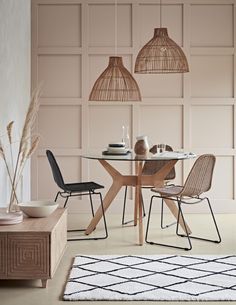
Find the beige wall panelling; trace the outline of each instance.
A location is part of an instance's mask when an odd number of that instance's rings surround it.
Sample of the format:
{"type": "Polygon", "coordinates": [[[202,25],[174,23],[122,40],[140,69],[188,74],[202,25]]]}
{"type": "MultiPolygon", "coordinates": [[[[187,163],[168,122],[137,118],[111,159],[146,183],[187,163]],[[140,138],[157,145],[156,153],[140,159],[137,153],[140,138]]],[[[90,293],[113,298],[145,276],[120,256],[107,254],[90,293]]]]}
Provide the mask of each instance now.
{"type": "MultiPolygon", "coordinates": [[[[88,119],[89,111],[87,102],[89,94],[89,73],[88,68],[89,64],[88,51],[87,47],[88,45],[88,32],[89,34],[88,17],[87,19],[89,8],[87,2],[83,1],[81,4],[82,15],[81,18],[82,22],[81,23],[82,48],[82,89],[83,87],[82,94],[82,102],[81,109],[82,113],[81,122],[81,141],[82,145],[81,149],[84,149],[88,147],[89,125],[88,119]]],[[[88,160],[81,158],[81,181],[89,181],[88,170],[88,160]]]]}
{"type": "MultiPolygon", "coordinates": [[[[191,65],[190,68],[190,73],[185,73],[183,76],[183,94],[184,98],[183,103],[183,143],[184,151],[191,151],[190,140],[190,134],[191,114],[190,116],[191,110],[191,98],[190,100],[191,94],[190,90],[191,86],[191,65]]],[[[190,45],[190,33],[191,11],[191,7],[189,3],[187,2],[188,3],[184,3],[183,10],[183,17],[184,21],[183,32],[183,45],[185,53],[189,63],[189,65],[191,60],[190,45]]],[[[188,175],[190,168],[190,162],[183,162],[183,181],[185,181],[188,175]]]]}
{"type": "Polygon", "coordinates": [[[127,105],[106,105],[91,105],[89,111],[89,147],[92,149],[106,149],[108,143],[120,141],[122,140],[122,126],[132,126],[131,110],[131,106],[127,105]]]}
{"type": "Polygon", "coordinates": [[[181,74],[140,74],[138,78],[139,82],[140,90],[141,90],[143,99],[148,98],[146,99],[164,98],[168,97],[169,98],[182,98],[183,96],[183,75],[181,74]]]}
{"type": "Polygon", "coordinates": [[[143,105],[145,106],[141,106],[140,117],[140,133],[148,135],[150,143],[156,144],[159,143],[167,143],[171,145],[174,149],[178,150],[183,148],[183,131],[182,127],[183,117],[183,109],[182,105],[167,105],[147,106],[143,105]]]}
{"type": "MultiPolygon", "coordinates": [[[[38,84],[42,84],[41,105],[36,129],[41,136],[40,147],[32,162],[32,194],[34,198],[54,199],[57,189],[52,177],[51,171],[45,153],[45,149],[51,149],[54,153],[62,169],[64,177],[66,182],[75,182],[81,180],[81,160],[79,156],[83,144],[82,125],[83,112],[82,105],[82,97],[84,93],[82,89],[82,10],[81,1],[33,1],[32,2],[32,88],[38,84]]],[[[69,210],[78,209],[78,200],[73,200],[69,210]]]]}
{"type": "Polygon", "coordinates": [[[81,148],[81,106],[69,105],[70,106],[62,105],[55,106],[49,105],[51,106],[42,105],[40,108],[38,123],[38,131],[41,136],[40,147],[46,149],[47,147],[68,149],[73,148],[81,148]]]}
{"type": "Polygon", "coordinates": [[[221,0],[222,4],[208,5],[210,4],[200,5],[192,5],[191,20],[191,47],[233,47],[233,4],[224,4],[224,1],[221,0]],[[221,20],[224,22],[219,22],[221,20]]]}
{"type": "MultiPolygon", "coordinates": [[[[51,196],[42,180],[48,168],[44,153],[46,146],[50,146],[65,167],[73,167],[71,178],[85,180],[89,179],[99,181],[108,187],[111,181],[109,177],[98,162],[79,158],[79,154],[88,150],[95,151],[105,149],[108,141],[121,139],[121,125],[129,125],[131,138],[133,145],[138,134],[146,133],[156,141],[170,142],[175,148],[198,153],[214,153],[217,157],[214,186],[210,194],[213,198],[218,212],[226,212],[235,211],[236,167],[234,159],[236,134],[235,129],[235,73],[236,69],[235,52],[235,0],[164,0],[162,14],[163,26],[167,26],[170,37],[182,46],[190,64],[190,73],[167,75],[134,75],[140,87],[143,98],[142,102],[88,102],[88,97],[92,86],[97,77],[107,66],[109,57],[115,53],[114,0],[32,0],[32,83],[37,84],[40,80],[44,80],[44,86],[38,128],[43,137],[40,149],[32,164],[33,172],[33,182],[32,189],[35,197],[51,196]],[[56,121],[49,134],[45,136],[50,118],[56,116],[63,118],[63,111],[66,115],[65,124],[71,132],[71,137],[60,144],[60,140],[56,134],[56,130],[62,128],[56,121]],[[224,190],[220,192],[222,173],[224,190]]],[[[123,56],[124,65],[133,72],[136,57],[139,50],[153,35],[154,28],[159,26],[159,4],[154,0],[118,0],[118,17],[117,54],[123,56]]],[[[190,160],[177,165],[178,183],[185,180],[192,164],[190,160]]],[[[123,196],[122,192],[117,198],[117,202],[110,211],[113,213],[120,213],[123,196]]],[[[119,164],[118,168],[125,172],[133,171],[130,164],[119,164]]],[[[81,209],[81,204],[72,205],[72,211],[81,209]]],[[[147,203],[150,195],[146,192],[145,197],[147,203]]],[[[61,129],[64,138],[67,132],[61,129]]],[[[197,212],[203,210],[196,208],[197,212]]]]}
{"type": "Polygon", "coordinates": [[[191,93],[192,97],[226,97],[233,98],[233,55],[214,55],[210,54],[208,55],[192,55],[191,64],[191,81],[192,79],[191,93]],[[224,76],[222,79],[222,74],[224,76]]]}
{"type": "Polygon", "coordinates": [[[233,173],[234,175],[233,168],[233,156],[218,156],[214,175],[213,180],[212,190],[209,192],[209,196],[214,199],[218,201],[217,204],[222,204],[221,200],[233,200],[234,198],[233,173]]]}
{"type": "Polygon", "coordinates": [[[89,13],[88,17],[89,21],[89,47],[115,47],[115,44],[120,47],[132,47],[132,33],[131,29],[132,23],[132,11],[130,3],[126,4],[117,4],[117,41],[115,41],[115,12],[114,1],[110,1],[112,2],[106,4],[101,2],[96,4],[94,3],[89,5],[89,13]]]}
{"type": "Polygon", "coordinates": [[[53,55],[38,55],[38,80],[43,86],[43,92],[42,97],[50,98],[61,97],[73,98],[74,97],[81,98],[81,56],[68,54],[64,55],[53,55]]]}
{"type": "Polygon", "coordinates": [[[81,6],[76,4],[67,5],[58,3],[58,4],[39,5],[38,12],[38,47],[44,47],[81,47],[81,6]]]}
{"type": "Polygon", "coordinates": [[[234,107],[235,99],[235,62],[234,58],[235,50],[235,24],[234,1],[222,1],[215,3],[196,3],[191,6],[191,64],[192,68],[191,79],[191,123],[190,134],[191,146],[197,153],[214,153],[217,157],[212,189],[209,194],[213,198],[215,211],[226,212],[235,211],[235,163],[234,159],[235,145],[235,112],[234,107]],[[200,13],[201,15],[201,24],[196,24],[200,13]]]}
{"type": "Polygon", "coordinates": [[[191,131],[191,147],[196,148],[207,149],[211,148],[212,150],[219,149],[233,149],[233,105],[193,105],[191,109],[192,109],[191,118],[192,122],[191,131]],[[198,123],[201,122],[201,124],[198,123]]]}

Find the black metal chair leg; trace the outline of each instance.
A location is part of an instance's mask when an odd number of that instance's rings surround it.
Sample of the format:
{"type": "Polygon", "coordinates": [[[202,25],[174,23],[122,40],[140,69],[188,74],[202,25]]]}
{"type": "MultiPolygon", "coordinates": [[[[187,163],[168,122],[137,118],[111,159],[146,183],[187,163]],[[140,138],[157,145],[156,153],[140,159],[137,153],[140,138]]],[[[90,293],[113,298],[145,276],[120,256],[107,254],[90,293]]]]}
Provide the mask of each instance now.
{"type": "MultiPolygon", "coordinates": [[[[211,214],[215,227],[218,237],[218,240],[215,240],[203,238],[196,236],[189,236],[189,238],[191,238],[199,240],[211,242],[215,243],[219,243],[221,242],[221,238],[217,224],[214,216],[212,208],[210,203],[209,198],[206,197],[205,199],[207,200],[208,204],[211,214]]],[[[177,233],[178,236],[183,237],[187,237],[187,235],[183,234],[181,234],[177,233]]]]}
{"type": "Polygon", "coordinates": [[[150,217],[152,208],[153,200],[155,197],[156,196],[152,196],[151,199],[149,209],[147,222],[146,231],[145,238],[145,242],[149,243],[147,239],[148,239],[148,233],[149,229],[150,217]]]}
{"type": "Polygon", "coordinates": [[[61,192],[57,192],[57,194],[54,200],[54,202],[56,202],[60,193],[61,192]]]}
{"type": "Polygon", "coordinates": [[[178,213],[177,220],[176,231],[176,235],[178,235],[179,223],[180,214],[180,210],[178,207],[178,213]]]}
{"type": "Polygon", "coordinates": [[[127,190],[127,185],[125,188],[124,201],[123,205],[122,220],[122,225],[124,225],[128,223],[126,222],[125,221],[125,214],[126,204],[127,190]]]}
{"type": "MultiPolygon", "coordinates": [[[[168,244],[157,243],[152,241],[148,241],[148,235],[150,219],[151,212],[153,200],[156,196],[157,199],[157,196],[153,195],[151,198],[150,206],[149,209],[147,225],[145,238],[145,242],[152,245],[156,245],[168,247],[173,248],[187,250],[191,250],[192,248],[191,242],[190,239],[188,239],[189,243],[189,248],[177,246],[172,245],[168,244]]],[[[183,217],[182,212],[180,205],[179,204],[179,209],[177,225],[178,226],[180,216],[180,212],[181,213],[183,220],[186,232],[187,232],[186,224],[183,217]]]]}
{"type": "Polygon", "coordinates": [[[89,192],[90,202],[92,214],[93,218],[94,216],[94,211],[92,197],[90,190],[89,192]]]}
{"type": "Polygon", "coordinates": [[[68,197],[69,199],[70,195],[64,197],[63,195],[62,197],[61,193],[62,192],[58,192],[54,200],[54,202],[57,202],[58,196],[61,195],[61,196],[61,197],[65,198],[66,197],[66,200],[65,200],[63,208],[67,208],[66,207],[68,201],[68,197]]]}
{"type": "Polygon", "coordinates": [[[143,213],[143,217],[147,216],[146,215],[144,203],[143,197],[142,196],[142,201],[143,213]]]}
{"type": "Polygon", "coordinates": [[[102,209],[104,224],[105,232],[105,234],[106,232],[105,237],[101,238],[102,239],[106,239],[108,236],[107,226],[106,221],[105,212],[104,208],[103,201],[101,193],[99,193],[100,199],[102,209]]]}
{"type": "MultiPolygon", "coordinates": [[[[87,240],[85,241],[92,240],[97,240],[106,239],[108,237],[108,233],[106,221],[105,216],[105,212],[103,204],[102,196],[100,192],[98,193],[92,193],[100,196],[100,199],[101,203],[103,218],[104,222],[105,236],[100,237],[96,237],[80,238],[68,238],[67,241],[78,241],[87,240]]],[[[66,232],[77,232],[75,231],[79,232],[84,231],[82,232],[86,231],[83,229],[81,230],[69,230],[66,232]]]]}
{"type": "MultiPolygon", "coordinates": [[[[124,201],[123,207],[122,218],[122,225],[126,225],[130,223],[134,222],[134,220],[125,221],[125,213],[126,205],[127,191],[127,187],[128,189],[127,185],[125,188],[124,201]]],[[[143,215],[143,219],[146,215],[144,204],[143,197],[142,198],[142,203],[143,215]]]]}
{"type": "MultiPolygon", "coordinates": [[[[179,210],[177,223],[179,228],[179,226],[180,214],[183,221],[184,227],[186,234],[187,240],[188,238],[189,248],[183,248],[186,250],[191,250],[192,248],[192,246],[190,238],[186,224],[183,214],[181,206],[181,203],[178,199],[178,206],[179,210]]],[[[178,229],[175,230],[178,231],[178,229]]]]}
{"type": "Polygon", "coordinates": [[[162,198],[161,203],[161,228],[164,229],[163,222],[163,214],[164,208],[163,204],[164,200],[162,198]]]}
{"type": "Polygon", "coordinates": [[[64,203],[64,207],[65,209],[68,202],[68,198],[71,196],[67,196],[65,201],[64,203]]]}
{"type": "Polygon", "coordinates": [[[161,204],[161,229],[165,229],[170,227],[176,224],[178,222],[169,223],[171,224],[163,225],[164,220],[163,222],[164,216],[164,199],[162,199],[161,204]]]}
{"type": "Polygon", "coordinates": [[[207,203],[208,201],[209,208],[211,212],[211,213],[215,226],[219,240],[217,241],[215,241],[215,243],[219,243],[221,242],[221,238],[218,227],[216,222],[212,208],[210,202],[209,198],[206,197],[207,203]]]}

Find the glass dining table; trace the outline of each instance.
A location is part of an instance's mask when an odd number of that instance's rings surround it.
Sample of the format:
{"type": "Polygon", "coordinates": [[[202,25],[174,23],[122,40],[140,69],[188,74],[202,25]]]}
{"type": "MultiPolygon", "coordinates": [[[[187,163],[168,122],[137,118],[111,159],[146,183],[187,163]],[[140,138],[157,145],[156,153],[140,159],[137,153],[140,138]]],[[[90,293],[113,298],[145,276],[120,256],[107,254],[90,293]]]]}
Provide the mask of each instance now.
{"type": "MultiPolygon", "coordinates": [[[[157,155],[148,154],[144,156],[138,156],[131,152],[125,155],[111,155],[99,153],[88,153],[81,155],[81,157],[98,161],[112,178],[112,183],[103,200],[104,210],[106,211],[115,198],[118,193],[123,186],[131,186],[135,187],[134,214],[134,226],[138,226],[138,235],[139,237],[138,244],[143,245],[144,238],[143,225],[143,220],[142,197],[141,190],[142,186],[158,187],[163,186],[165,182],[165,178],[178,161],[196,157],[196,155],[189,153],[170,153],[168,152],[157,155]],[[114,165],[117,162],[112,162],[112,166],[109,161],[126,162],[135,162],[135,174],[131,175],[124,175],[117,170],[114,165]],[[142,175],[142,171],[144,162],[148,162],[159,161],[166,161],[159,171],[150,175],[142,175]]],[[[102,217],[102,208],[100,205],[94,216],[87,228],[85,234],[90,235],[102,217]]],[[[178,215],[178,209],[174,201],[170,199],[164,199],[165,203],[175,218],[177,219],[178,215]]],[[[184,230],[184,225],[182,219],[180,219],[180,225],[184,230]]],[[[188,233],[191,233],[191,229],[187,226],[188,233]]]]}

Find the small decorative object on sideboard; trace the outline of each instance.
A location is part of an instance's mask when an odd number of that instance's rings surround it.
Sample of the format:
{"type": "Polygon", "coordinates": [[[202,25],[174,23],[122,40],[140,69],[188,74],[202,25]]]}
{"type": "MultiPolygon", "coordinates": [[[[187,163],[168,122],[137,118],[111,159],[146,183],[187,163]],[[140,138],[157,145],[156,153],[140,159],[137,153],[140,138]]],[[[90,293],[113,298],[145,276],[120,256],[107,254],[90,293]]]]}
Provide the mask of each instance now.
{"type": "Polygon", "coordinates": [[[137,142],[135,143],[134,150],[135,154],[138,155],[146,155],[148,153],[149,147],[147,139],[147,136],[138,136],[137,138],[136,136],[137,142]]]}
{"type": "Polygon", "coordinates": [[[58,203],[51,201],[29,201],[31,202],[21,203],[18,204],[20,208],[27,216],[32,217],[38,217],[36,218],[46,217],[48,216],[55,211],[58,206],[58,203]]]}
{"type": "Polygon", "coordinates": [[[0,216],[0,225],[10,225],[14,224],[21,223],[23,219],[23,215],[21,211],[19,212],[15,212],[7,213],[1,209],[0,216]]]}

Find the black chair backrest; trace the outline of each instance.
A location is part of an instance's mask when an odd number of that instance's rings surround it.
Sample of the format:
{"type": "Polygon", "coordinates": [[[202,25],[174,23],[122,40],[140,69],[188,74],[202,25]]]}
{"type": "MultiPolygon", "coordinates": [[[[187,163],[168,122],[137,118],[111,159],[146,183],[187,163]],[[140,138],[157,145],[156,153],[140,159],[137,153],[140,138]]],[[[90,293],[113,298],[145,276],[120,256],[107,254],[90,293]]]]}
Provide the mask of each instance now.
{"type": "Polygon", "coordinates": [[[54,179],[55,182],[58,186],[59,187],[64,190],[66,189],[64,181],[59,167],[55,158],[53,154],[50,150],[47,150],[46,153],[49,163],[50,164],[54,179]]]}

